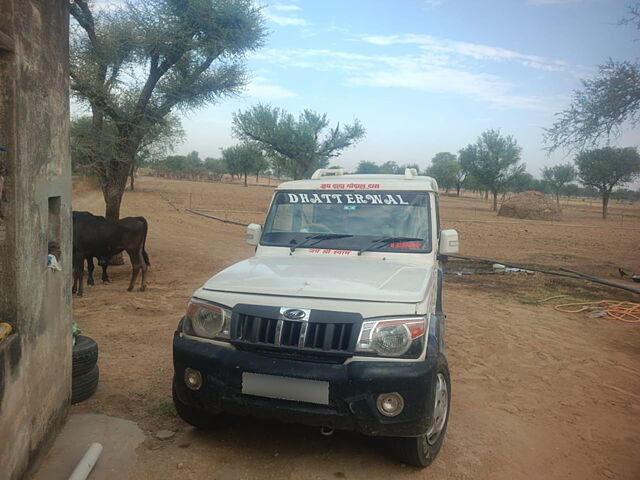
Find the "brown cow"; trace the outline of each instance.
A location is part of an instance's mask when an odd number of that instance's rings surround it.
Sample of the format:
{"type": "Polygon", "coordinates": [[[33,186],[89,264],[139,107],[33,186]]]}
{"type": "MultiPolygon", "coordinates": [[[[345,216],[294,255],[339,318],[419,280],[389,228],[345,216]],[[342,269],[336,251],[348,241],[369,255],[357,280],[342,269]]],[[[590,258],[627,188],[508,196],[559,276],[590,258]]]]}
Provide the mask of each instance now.
{"type": "MultiPolygon", "coordinates": [[[[73,262],[74,278],[73,293],[77,291],[78,297],[83,295],[83,282],[84,262],[86,258],[93,267],[93,257],[101,259],[110,257],[126,250],[132,263],[132,277],[127,291],[132,291],[139,271],[142,272],[141,286],[139,290],[144,291],[146,287],[146,271],[149,264],[149,259],[145,249],[146,238],[148,229],[147,220],[143,217],[128,217],[115,221],[108,220],[103,217],[93,215],[88,212],[77,212],[73,211],[73,262]]],[[[106,276],[106,264],[103,262],[103,281],[106,276]]]]}

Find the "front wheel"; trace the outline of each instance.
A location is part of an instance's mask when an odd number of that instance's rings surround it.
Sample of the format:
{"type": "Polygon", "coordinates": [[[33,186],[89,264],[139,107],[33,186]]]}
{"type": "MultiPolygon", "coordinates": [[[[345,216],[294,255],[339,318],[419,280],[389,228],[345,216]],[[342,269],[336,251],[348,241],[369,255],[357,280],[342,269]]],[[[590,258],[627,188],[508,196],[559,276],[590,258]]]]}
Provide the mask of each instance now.
{"type": "Polygon", "coordinates": [[[420,437],[400,438],[389,438],[389,445],[395,456],[403,463],[420,468],[428,467],[436,457],[442,445],[447,428],[450,406],[450,376],[446,362],[437,371],[433,385],[434,399],[431,407],[432,415],[431,425],[425,435],[420,437]]]}

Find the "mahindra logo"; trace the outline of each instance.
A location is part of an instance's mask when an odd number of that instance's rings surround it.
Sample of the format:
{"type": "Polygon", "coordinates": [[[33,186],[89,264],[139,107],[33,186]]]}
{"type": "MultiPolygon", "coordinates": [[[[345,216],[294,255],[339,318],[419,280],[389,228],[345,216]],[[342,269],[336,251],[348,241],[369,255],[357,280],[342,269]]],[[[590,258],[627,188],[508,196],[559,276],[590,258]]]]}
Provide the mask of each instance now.
{"type": "Polygon", "coordinates": [[[310,310],[293,308],[289,308],[283,307],[280,312],[281,315],[284,319],[296,321],[308,321],[309,313],[310,315],[310,310]]]}

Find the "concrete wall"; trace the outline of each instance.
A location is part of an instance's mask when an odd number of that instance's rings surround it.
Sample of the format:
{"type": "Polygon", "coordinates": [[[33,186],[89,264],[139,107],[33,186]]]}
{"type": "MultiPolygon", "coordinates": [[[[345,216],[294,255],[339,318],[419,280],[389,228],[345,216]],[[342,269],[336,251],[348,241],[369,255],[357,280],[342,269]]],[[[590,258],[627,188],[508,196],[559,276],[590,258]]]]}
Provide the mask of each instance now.
{"type": "Polygon", "coordinates": [[[26,476],[47,449],[65,420],[69,405],[71,382],[71,206],[70,159],[68,143],[69,107],[68,72],[68,0],[0,0],[0,145],[9,149],[0,153],[0,184],[4,179],[4,191],[0,200],[0,320],[15,326],[15,333],[0,342],[0,479],[16,479],[26,476]],[[62,251],[61,265],[64,271],[54,271],[46,267],[48,241],[59,241],[62,251]]]}

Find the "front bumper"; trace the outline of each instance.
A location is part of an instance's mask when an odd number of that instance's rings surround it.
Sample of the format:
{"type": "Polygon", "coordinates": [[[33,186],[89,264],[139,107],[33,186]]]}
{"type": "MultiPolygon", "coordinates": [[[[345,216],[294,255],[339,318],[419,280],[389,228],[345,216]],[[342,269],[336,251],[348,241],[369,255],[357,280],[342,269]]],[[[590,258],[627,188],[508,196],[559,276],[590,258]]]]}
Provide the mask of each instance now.
{"type": "Polygon", "coordinates": [[[428,351],[434,352],[422,361],[406,362],[366,361],[343,364],[320,363],[268,356],[254,352],[238,350],[183,337],[176,331],[173,342],[174,382],[176,393],[181,402],[213,414],[226,413],[252,416],[286,422],[354,431],[373,436],[421,436],[428,430],[433,402],[432,386],[439,363],[446,361],[438,352],[437,343],[430,338],[428,351]],[[247,395],[242,394],[242,376],[243,372],[325,381],[329,382],[329,405],[321,405],[247,395]],[[395,417],[386,417],[379,413],[375,402],[380,393],[398,392],[403,396],[405,404],[403,411],[395,417]],[[200,370],[204,380],[202,388],[196,391],[189,390],[184,384],[183,375],[186,367],[200,370]]]}

